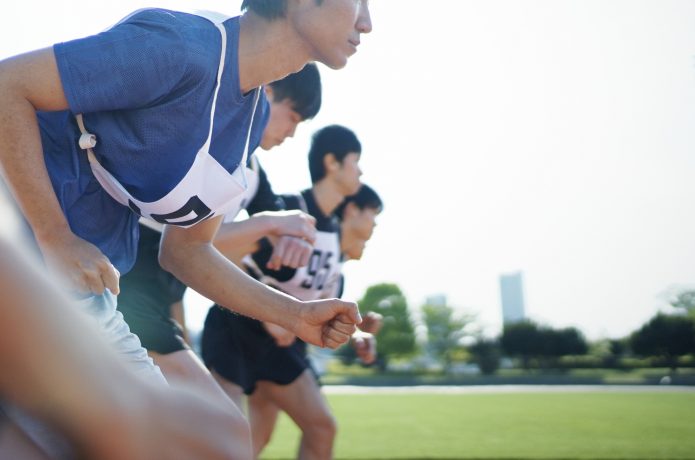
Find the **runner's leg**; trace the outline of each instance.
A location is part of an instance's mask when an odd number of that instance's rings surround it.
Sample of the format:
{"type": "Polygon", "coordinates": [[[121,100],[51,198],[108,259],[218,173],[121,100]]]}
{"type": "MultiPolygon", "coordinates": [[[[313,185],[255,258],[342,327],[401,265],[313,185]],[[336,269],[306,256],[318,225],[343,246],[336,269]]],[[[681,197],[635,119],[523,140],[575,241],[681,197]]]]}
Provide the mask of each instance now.
{"type": "Polygon", "coordinates": [[[277,421],[280,409],[270,398],[264,391],[265,386],[259,385],[256,391],[248,397],[248,415],[251,428],[252,438],[252,442],[254,450],[254,457],[257,458],[271,440],[277,421]]]}
{"type": "Polygon", "coordinates": [[[258,381],[258,388],[275,404],[289,415],[302,431],[302,438],[298,456],[299,460],[320,459],[327,459],[332,458],[333,445],[337,430],[337,424],[311,370],[307,369],[298,378],[288,385],[279,385],[265,381],[258,381]]]}

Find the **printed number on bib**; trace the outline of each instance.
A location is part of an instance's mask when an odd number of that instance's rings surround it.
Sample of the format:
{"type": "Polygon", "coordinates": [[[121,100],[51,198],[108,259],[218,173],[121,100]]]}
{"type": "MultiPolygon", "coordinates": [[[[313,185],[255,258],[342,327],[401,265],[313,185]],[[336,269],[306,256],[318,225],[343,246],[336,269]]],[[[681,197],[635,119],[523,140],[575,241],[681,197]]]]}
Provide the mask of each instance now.
{"type": "Polygon", "coordinates": [[[329,251],[327,252],[323,252],[319,250],[314,250],[311,256],[307,269],[307,274],[309,275],[301,285],[303,288],[310,289],[322,290],[323,288],[331,268],[331,260],[333,253],[329,251]]]}
{"type": "MultiPolygon", "coordinates": [[[[197,196],[192,196],[179,210],[166,214],[152,214],[151,218],[157,222],[168,225],[189,226],[193,225],[209,217],[213,214],[211,209],[197,196]]],[[[129,207],[140,216],[141,214],[140,209],[129,199],[129,207]]]]}

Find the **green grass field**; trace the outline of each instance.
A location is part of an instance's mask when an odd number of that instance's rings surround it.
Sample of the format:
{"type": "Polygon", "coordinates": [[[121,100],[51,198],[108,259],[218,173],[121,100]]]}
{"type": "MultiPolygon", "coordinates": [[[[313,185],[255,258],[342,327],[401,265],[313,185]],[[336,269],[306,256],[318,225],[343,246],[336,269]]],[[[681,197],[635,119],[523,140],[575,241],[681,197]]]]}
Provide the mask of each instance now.
{"type": "MultiPolygon", "coordinates": [[[[329,401],[340,424],[335,456],[340,459],[602,459],[695,459],[695,393],[645,393],[444,394],[396,394],[328,395],[329,401]]],[[[300,433],[289,419],[283,415],[271,443],[263,454],[264,459],[294,458],[300,433]]]]}

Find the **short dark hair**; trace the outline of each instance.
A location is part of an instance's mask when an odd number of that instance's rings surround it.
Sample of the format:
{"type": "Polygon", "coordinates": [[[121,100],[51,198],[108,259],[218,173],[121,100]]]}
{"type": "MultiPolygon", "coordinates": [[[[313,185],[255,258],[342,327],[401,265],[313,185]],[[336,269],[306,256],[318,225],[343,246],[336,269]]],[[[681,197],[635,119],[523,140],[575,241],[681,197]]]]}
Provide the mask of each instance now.
{"type": "MultiPolygon", "coordinates": [[[[241,11],[250,10],[262,17],[269,20],[286,17],[287,5],[288,0],[242,0],[241,11]]],[[[316,0],[317,4],[321,4],[323,0],[316,0]]]]}
{"type": "Polygon", "coordinates": [[[287,9],[287,0],[243,0],[241,7],[242,12],[243,11],[249,10],[269,20],[285,17],[287,9]]]}
{"type": "Polygon", "coordinates": [[[326,173],[324,162],[324,157],[329,154],[333,154],[336,160],[342,163],[343,160],[348,154],[353,152],[361,154],[361,145],[355,134],[348,128],[338,125],[331,125],[318,130],[313,136],[310,150],[308,155],[309,167],[312,183],[315,183],[324,178],[326,173]]]}
{"type": "Polygon", "coordinates": [[[273,102],[280,102],[288,98],[291,101],[293,110],[302,117],[303,121],[314,117],[320,111],[322,100],[322,88],[320,74],[316,63],[309,63],[303,69],[296,73],[289,75],[282,79],[269,84],[273,91],[273,102]]]}
{"type": "Polygon", "coordinates": [[[345,210],[348,204],[352,203],[361,211],[368,209],[374,209],[378,213],[382,212],[383,208],[383,203],[376,191],[366,184],[362,184],[360,188],[356,194],[346,197],[340,205],[336,209],[334,213],[340,220],[343,220],[345,210]]]}

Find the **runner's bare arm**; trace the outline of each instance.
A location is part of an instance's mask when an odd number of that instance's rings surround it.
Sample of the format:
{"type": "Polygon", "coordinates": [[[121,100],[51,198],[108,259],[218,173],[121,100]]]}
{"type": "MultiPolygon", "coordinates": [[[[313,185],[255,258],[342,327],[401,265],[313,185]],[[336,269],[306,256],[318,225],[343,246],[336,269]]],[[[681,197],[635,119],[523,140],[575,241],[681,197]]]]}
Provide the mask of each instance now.
{"type": "Polygon", "coordinates": [[[335,348],[347,341],[361,319],[355,303],[333,299],[311,302],[302,302],[268,287],[250,277],[228,260],[211,244],[221,221],[221,216],[200,223],[188,229],[166,226],[164,231],[160,248],[160,265],[187,285],[219,304],[245,315],[277,324],[291,331],[307,342],[321,346],[335,348]]]}
{"type": "Polygon", "coordinates": [[[118,273],[105,256],[94,246],[76,237],[71,231],[54,192],[45,165],[36,114],[37,110],[57,111],[67,109],[68,105],[61,82],[53,50],[49,48],[17,56],[0,62],[0,92],[4,100],[0,107],[0,163],[4,176],[33,231],[48,265],[56,274],[60,274],[74,289],[85,292],[102,293],[105,287],[118,294],[118,273]]]}
{"type": "Polygon", "coordinates": [[[296,336],[286,329],[282,327],[272,323],[268,322],[262,322],[262,324],[267,333],[271,335],[275,341],[277,346],[282,347],[287,347],[294,343],[296,336]]]}
{"type": "Polygon", "coordinates": [[[269,263],[269,268],[278,269],[284,265],[293,268],[298,268],[307,264],[312,251],[316,233],[315,226],[315,218],[305,213],[293,210],[289,211],[263,212],[255,214],[244,220],[227,223],[223,223],[215,237],[215,246],[228,258],[238,264],[244,256],[253,252],[258,248],[257,242],[263,237],[273,237],[274,251],[269,263]]]}

